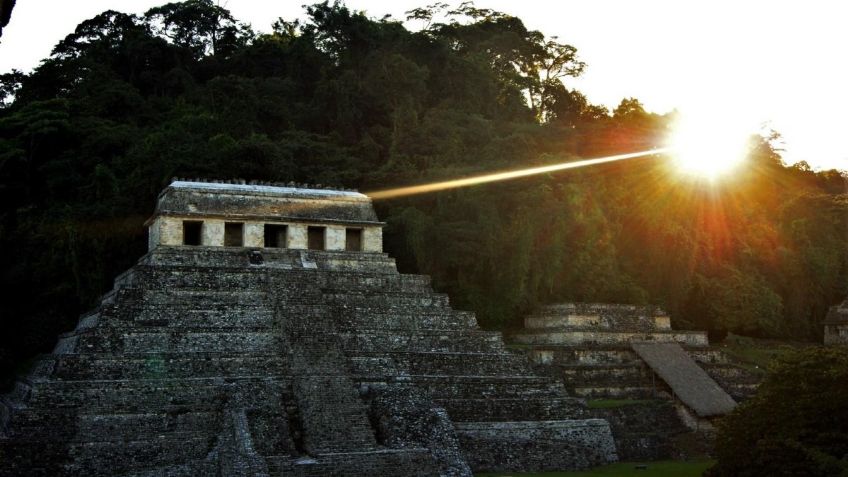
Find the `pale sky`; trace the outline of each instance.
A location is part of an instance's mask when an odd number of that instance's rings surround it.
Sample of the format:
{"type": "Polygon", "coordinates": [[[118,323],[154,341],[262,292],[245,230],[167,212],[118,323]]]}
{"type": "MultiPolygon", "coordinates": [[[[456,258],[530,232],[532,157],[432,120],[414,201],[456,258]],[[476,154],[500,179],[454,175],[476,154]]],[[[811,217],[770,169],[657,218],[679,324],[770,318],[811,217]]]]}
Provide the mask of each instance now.
{"type": "MultiPolygon", "coordinates": [[[[478,0],[475,6],[495,9],[521,18],[527,26],[575,46],[588,67],[583,77],[565,82],[585,93],[591,102],[614,108],[623,97],[637,97],[650,112],[665,113],[673,109],[700,118],[699,123],[721,122],[721,128],[755,132],[763,123],[783,135],[786,162],[805,160],[815,167],[848,169],[848,63],[845,50],[848,45],[848,3],[839,1],[725,0],[695,1],[667,0],[524,0],[519,2],[503,0],[478,0]]],[[[14,68],[29,71],[80,22],[109,8],[137,14],[168,0],[73,0],[19,0],[0,43],[0,73],[14,68]]],[[[303,17],[302,5],[310,0],[220,0],[237,19],[250,23],[256,31],[268,31],[274,19],[303,17]]],[[[432,3],[436,0],[346,0],[349,7],[379,18],[386,12],[401,20],[407,10],[432,3]]]]}

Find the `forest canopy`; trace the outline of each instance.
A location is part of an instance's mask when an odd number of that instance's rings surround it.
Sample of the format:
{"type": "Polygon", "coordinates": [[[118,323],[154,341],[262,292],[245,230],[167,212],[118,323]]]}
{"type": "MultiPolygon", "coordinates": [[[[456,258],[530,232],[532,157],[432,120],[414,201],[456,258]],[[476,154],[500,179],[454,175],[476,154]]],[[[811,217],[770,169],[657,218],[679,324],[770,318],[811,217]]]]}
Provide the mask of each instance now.
{"type": "MultiPolygon", "coordinates": [[[[306,21],[276,20],[270,33],[258,33],[210,0],[193,0],[154,7],[141,16],[109,10],[79,24],[32,73],[8,72],[0,76],[0,286],[3,290],[0,374],[5,377],[34,354],[51,350],[58,334],[73,328],[77,319],[147,248],[143,222],[152,212],[156,195],[173,176],[319,183],[370,190],[648,149],[661,145],[675,116],[648,113],[636,98],[626,98],[611,112],[565,84],[587,67],[574,47],[527,28],[518,17],[464,3],[455,8],[440,4],[411,10],[407,23],[390,18],[373,19],[338,2],[306,6],[306,21]]],[[[519,325],[522,314],[542,302],[581,301],[658,304],[671,312],[676,327],[782,338],[817,340],[826,310],[847,292],[845,179],[839,171],[813,171],[804,163],[786,166],[770,137],[752,137],[749,159],[731,180],[708,185],[674,174],[666,160],[649,158],[375,203],[387,224],[385,247],[405,272],[428,273],[458,308],[474,310],[484,328],[505,329],[519,325]]]]}

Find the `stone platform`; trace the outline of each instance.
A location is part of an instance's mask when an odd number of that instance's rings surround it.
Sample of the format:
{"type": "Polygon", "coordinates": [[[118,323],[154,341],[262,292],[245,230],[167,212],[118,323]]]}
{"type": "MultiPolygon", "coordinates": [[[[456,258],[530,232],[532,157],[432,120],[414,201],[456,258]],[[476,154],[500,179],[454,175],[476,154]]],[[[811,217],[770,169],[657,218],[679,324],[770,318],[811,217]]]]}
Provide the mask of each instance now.
{"type": "Polygon", "coordinates": [[[707,332],[672,330],[669,316],[656,307],[631,305],[616,305],[585,303],[566,303],[546,306],[524,319],[525,330],[511,336],[511,340],[516,343],[532,345],[560,345],[567,346],[619,344],[634,341],[677,342],[691,346],[708,346],[707,332]]]}
{"type": "Polygon", "coordinates": [[[570,397],[561,381],[532,370],[525,356],[506,352],[500,334],[478,329],[474,314],[452,310],[447,296],[433,292],[427,276],[398,274],[393,260],[381,253],[205,246],[157,246],[121,277],[95,310],[81,318],[77,329],[62,336],[52,354],[43,357],[0,403],[0,475],[123,475],[140,476],[215,475],[471,475],[472,470],[534,470],[583,468],[616,460],[616,450],[607,421],[591,418],[580,399],[570,397]]]}

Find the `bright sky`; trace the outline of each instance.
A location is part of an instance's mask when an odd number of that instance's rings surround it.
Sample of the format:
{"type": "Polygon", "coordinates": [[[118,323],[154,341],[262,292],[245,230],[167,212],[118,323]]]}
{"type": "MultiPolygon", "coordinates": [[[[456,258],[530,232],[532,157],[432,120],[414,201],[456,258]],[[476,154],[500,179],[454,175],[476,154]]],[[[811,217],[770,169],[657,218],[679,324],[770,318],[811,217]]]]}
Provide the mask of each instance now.
{"type": "MultiPolygon", "coordinates": [[[[848,3],[822,0],[795,2],[776,0],[638,0],[526,0],[519,2],[504,0],[477,0],[476,5],[512,14],[522,19],[527,26],[575,46],[588,68],[582,77],[567,83],[585,93],[591,102],[614,108],[623,97],[637,97],[650,111],[664,113],[676,108],[685,114],[698,117],[700,124],[716,124],[718,130],[757,131],[763,123],[783,135],[786,162],[805,160],[814,167],[848,169],[848,66],[844,49],[848,42],[848,29],[843,25],[848,15],[848,3]]],[[[50,49],[80,22],[110,8],[137,14],[168,0],[76,0],[18,0],[10,23],[4,30],[0,46],[0,73],[15,68],[28,71],[50,53],[50,49]]],[[[221,4],[231,10],[237,19],[251,23],[256,31],[268,31],[274,19],[303,17],[302,5],[310,0],[221,0],[221,4]]],[[[408,9],[432,3],[436,0],[347,0],[347,5],[377,18],[388,13],[401,20],[408,9]]]]}

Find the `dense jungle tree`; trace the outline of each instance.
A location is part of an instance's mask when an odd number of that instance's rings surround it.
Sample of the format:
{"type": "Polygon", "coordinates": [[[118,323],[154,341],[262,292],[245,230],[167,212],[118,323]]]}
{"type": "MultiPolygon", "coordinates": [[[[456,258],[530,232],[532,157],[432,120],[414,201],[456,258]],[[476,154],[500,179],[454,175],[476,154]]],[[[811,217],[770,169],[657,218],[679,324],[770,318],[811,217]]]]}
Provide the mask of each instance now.
{"type": "Polygon", "coordinates": [[[760,387],[756,396],[736,409],[720,423],[716,446],[718,463],[707,474],[712,477],[801,476],[817,477],[848,476],[848,437],[844,431],[848,423],[848,411],[844,404],[848,396],[848,350],[832,347],[803,350],[780,359],[760,387]]]}

